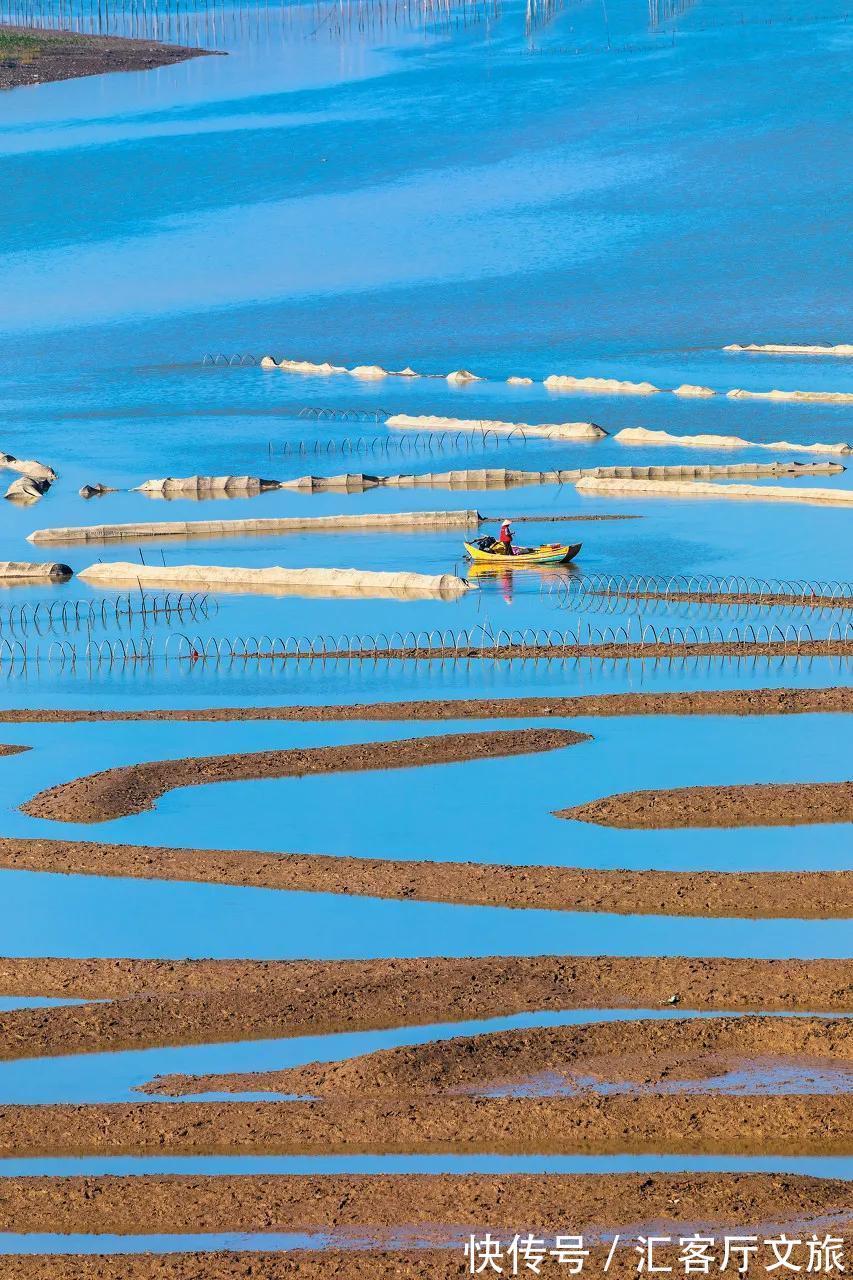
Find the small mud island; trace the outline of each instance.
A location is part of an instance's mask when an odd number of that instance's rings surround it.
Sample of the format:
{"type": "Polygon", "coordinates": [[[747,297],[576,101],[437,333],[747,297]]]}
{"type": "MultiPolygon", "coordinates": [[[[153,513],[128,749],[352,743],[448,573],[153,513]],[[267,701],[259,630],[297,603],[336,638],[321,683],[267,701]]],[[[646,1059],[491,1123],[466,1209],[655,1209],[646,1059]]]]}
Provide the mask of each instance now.
{"type": "Polygon", "coordinates": [[[121,71],[134,71],[169,65],[207,54],[207,50],[166,44],[153,40],[132,39],[116,36],[96,36],[57,30],[42,30],[37,28],[4,26],[0,30],[0,90],[121,71]]]}

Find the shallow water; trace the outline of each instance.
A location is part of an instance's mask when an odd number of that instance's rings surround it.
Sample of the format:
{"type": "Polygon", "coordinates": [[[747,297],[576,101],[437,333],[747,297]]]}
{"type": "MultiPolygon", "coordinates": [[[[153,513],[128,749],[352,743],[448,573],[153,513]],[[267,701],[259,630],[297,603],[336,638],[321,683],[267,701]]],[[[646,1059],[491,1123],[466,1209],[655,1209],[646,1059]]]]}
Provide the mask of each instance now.
{"type": "Polygon", "coordinates": [[[201,885],[2,871],[0,886],[11,919],[4,931],[4,951],[12,957],[45,954],[75,957],[329,959],[437,956],[486,956],[499,954],[744,956],[842,958],[849,954],[849,922],[843,921],[744,920],[626,916],[462,906],[201,885]]]}
{"type": "Polygon", "coordinates": [[[725,1156],[686,1156],[626,1154],[605,1156],[475,1155],[468,1156],[436,1155],[401,1156],[389,1155],[299,1156],[234,1156],[180,1157],[168,1156],[12,1158],[0,1158],[0,1176],[87,1176],[173,1174],[196,1176],[223,1174],[233,1175],[350,1173],[354,1174],[457,1173],[616,1173],[763,1172],[853,1180],[853,1157],[725,1156]]]}
{"type": "MultiPolygon", "coordinates": [[[[680,626],[683,641],[786,640],[793,655],[797,641],[853,637],[851,610],[757,606],[725,608],[712,604],[633,600],[577,599],[574,586],[584,572],[618,582],[650,573],[667,581],[672,564],[680,564],[682,576],[737,573],[754,578],[778,577],[794,583],[841,580],[849,568],[842,552],[845,512],[816,507],[817,514],[830,519],[811,529],[816,544],[826,539],[839,546],[839,560],[824,560],[818,568],[795,564],[779,550],[786,519],[785,504],[767,504],[768,523],[754,534],[759,551],[744,557],[729,545],[732,516],[720,514],[722,556],[692,539],[698,523],[690,505],[691,519],[683,526],[657,516],[627,521],[517,525],[517,534],[527,542],[583,543],[584,551],[576,564],[552,570],[510,569],[475,576],[463,554],[462,532],[255,535],[232,538],[148,541],[130,552],[125,542],[78,546],[6,547],[7,555],[60,560],[82,569],[99,559],[136,563],[141,554],[147,566],[166,564],[343,568],[456,575],[472,585],[460,594],[400,598],[369,593],[340,598],[286,594],[221,594],[207,613],[115,619],[115,601],[140,600],[134,581],[111,591],[76,578],[46,594],[44,586],[9,588],[7,608],[16,613],[3,623],[2,636],[18,643],[14,653],[5,647],[0,655],[0,675],[20,665],[25,655],[34,667],[37,655],[57,669],[62,653],[51,654],[51,641],[71,641],[81,668],[120,660],[121,640],[151,638],[158,667],[167,658],[186,660],[190,645],[177,640],[182,635],[202,654],[220,642],[220,653],[281,653],[315,645],[315,650],[382,649],[440,642],[465,648],[541,633],[539,643],[618,643],[678,639],[664,630],[680,626]],[[41,603],[41,625],[19,621],[41,603]],[[52,603],[56,620],[51,627],[44,613],[52,603]],[[662,524],[672,527],[672,538],[663,533],[662,524]],[[90,626],[90,604],[98,611],[90,626]],[[106,622],[99,608],[107,600],[106,622]]],[[[463,507],[476,506],[476,495],[463,495],[463,507]]],[[[698,527],[713,527],[699,516],[698,527]]]]}
{"type": "Polygon", "coordinates": [[[575,1072],[563,1074],[549,1070],[517,1081],[483,1089],[478,1087],[461,1091],[474,1096],[489,1098],[514,1098],[588,1096],[592,1093],[600,1096],[661,1094],[666,1095],[737,1094],[743,1096],[849,1094],[853,1091],[853,1074],[840,1063],[811,1066],[801,1060],[790,1062],[758,1058],[738,1070],[725,1071],[716,1076],[688,1079],[669,1078],[650,1084],[628,1081],[615,1082],[575,1072]]]}
{"type": "Polygon", "coordinates": [[[12,1011],[20,1009],[37,1008],[47,1008],[78,1005],[88,1002],[82,999],[33,996],[12,996],[0,995],[0,1011],[12,1011]]]}
{"type": "MultiPolygon", "coordinates": [[[[539,1011],[504,1017],[428,1025],[395,1027],[384,1030],[182,1046],[0,1061],[0,1102],[8,1104],[111,1102],[158,1100],[160,1095],[147,1095],[134,1091],[158,1075],[259,1072],[299,1066],[318,1061],[337,1061],[395,1047],[534,1026],[579,1026],[594,1022],[632,1022],[646,1018],[663,1019],[694,1017],[741,1016],[737,1014],[706,1013],[666,1008],[644,1010],[622,1009],[539,1011]]],[[[194,1094],[195,1098],[232,1100],[277,1097],[270,1092],[194,1094]]]]}
{"type": "MultiPolygon", "coordinates": [[[[588,498],[563,485],[499,491],[375,490],[361,495],[276,493],[234,503],[151,502],[125,491],[86,504],[76,492],[87,481],[127,487],[169,473],[319,474],[784,459],[784,454],[569,444],[417,442],[382,425],[388,411],[535,422],[573,420],[798,442],[849,440],[849,411],[841,406],[580,394],[506,385],[507,375],[567,373],[728,387],[851,390],[852,361],[724,354],[726,342],[848,340],[849,293],[838,264],[846,226],[838,197],[851,161],[844,147],[851,26],[839,0],[814,13],[766,0],[702,0],[656,29],[638,0],[567,6],[551,19],[512,0],[497,13],[471,3],[439,23],[423,12],[398,25],[385,10],[361,30],[320,22],[309,5],[192,8],[160,33],[229,51],[152,72],[75,81],[6,93],[0,139],[6,182],[1,210],[0,446],[54,464],[61,479],[37,506],[0,510],[0,559],[59,557],[79,570],[97,558],[462,571],[460,534],[289,536],[34,548],[22,539],[38,527],[108,521],[470,508],[487,516],[628,513],[639,521],[520,524],[521,540],[583,540],[578,569],[615,575],[725,573],[821,579],[849,575],[849,514],[837,508],[792,504],[588,498]],[[438,379],[363,381],[202,366],[205,351],[403,365],[438,374],[465,365],[487,379],[458,388],[438,379]]],[[[0,726],[0,740],[33,744],[34,751],[3,761],[2,834],[414,857],[641,867],[836,868],[849,863],[848,826],[679,833],[618,832],[554,820],[549,810],[632,787],[840,778],[850,749],[848,717],[757,720],[576,720],[596,741],[553,755],[402,771],[391,780],[376,773],[190,789],[168,794],[153,812],[92,828],[32,821],[15,807],[43,785],[122,761],[272,745],[379,740],[481,727],[477,724],[0,726]]],[[[848,922],[687,920],[486,909],[190,885],[2,872],[3,952],[14,955],[321,956],[524,953],[846,956],[848,922]]],[[[848,661],[640,663],[87,663],[83,627],[76,666],[51,634],[27,633],[27,661],[0,644],[3,705],[204,706],[211,702],[338,701],[850,682],[848,661]]],[[[456,603],[225,598],[211,618],[154,627],[156,637],[371,633],[430,629],[623,626],[641,611],[559,610],[537,576],[515,573],[481,584],[456,603]]],[[[853,1177],[852,1160],[766,1157],[251,1157],[0,1160],[0,1173],[753,1170],[853,1177]]],[[[142,1071],[247,1063],[321,1050],[312,1041],[206,1046],[0,1065],[0,1098],[121,1097],[142,1071]]],[[[751,609],[747,621],[828,630],[834,619],[751,609]]],[[[63,588],[9,591],[9,602],[95,596],[79,579],[63,588]]],[[[642,609],[655,624],[709,622],[685,606],[642,609]]],[[[852,470],[839,476],[779,483],[850,488],[852,470]]],[[[383,1043],[376,1037],[337,1037],[338,1050],[383,1043]]],[[[97,635],[140,637],[139,621],[97,635]]],[[[38,1241],[0,1240],[14,1252],[38,1241]]]]}
{"type": "MultiPolygon", "coordinates": [[[[186,1234],[143,1234],[139,1235],[28,1233],[1,1232],[0,1237],[0,1254],[28,1255],[32,1254],[71,1255],[100,1254],[153,1254],[194,1253],[222,1250],[235,1252],[257,1250],[278,1252],[282,1251],[330,1248],[330,1241],[327,1235],[304,1233],[235,1233],[231,1232],[186,1234]]],[[[415,1247],[412,1241],[406,1241],[408,1247],[415,1247]]]]}
{"type": "Polygon", "coordinates": [[[842,5],[829,3],[812,23],[789,5],[769,24],[766,0],[695,6],[670,29],[648,32],[646,7],[621,0],[608,6],[610,44],[599,8],[571,6],[529,39],[520,6],[509,5],[498,20],[420,35],[389,26],[366,37],[322,30],[315,39],[282,39],[279,31],[208,32],[232,53],[113,82],[75,83],[15,93],[3,142],[22,188],[41,193],[38,216],[22,219],[9,201],[10,252],[0,277],[13,298],[4,322],[19,360],[47,330],[70,384],[80,367],[198,359],[205,349],[264,350],[441,370],[464,365],[485,373],[589,372],[718,383],[833,385],[839,362],[766,361],[721,354],[723,344],[771,332],[777,340],[814,339],[844,326],[834,246],[841,229],[834,203],[846,96],[840,71],[850,43],[842,5]],[[827,153],[820,173],[798,182],[817,128],[827,153]],[[81,167],[99,182],[73,184],[78,194],[59,208],[51,199],[81,167]],[[779,64],[800,92],[778,99],[779,64]],[[111,324],[108,347],[84,332],[98,322],[111,324]],[[152,189],[142,175],[160,163],[164,180],[152,189]],[[270,155],[287,153],[287,165],[269,165],[270,155]],[[109,269],[114,288],[97,289],[109,269]]]}
{"type": "Polygon", "coordinates": [[[232,660],[146,664],[63,664],[57,656],[55,661],[3,667],[2,700],[4,707],[136,708],[235,705],[269,706],[278,703],[344,703],[412,699],[541,695],[580,695],[593,693],[847,685],[853,668],[853,660],[845,658],[752,657],[744,659],[697,658],[610,660],[577,659],[544,661],[507,660],[409,661],[370,659],[342,661],[280,661],[232,660]]]}
{"type": "MultiPolygon", "coordinates": [[[[498,17],[468,12],[464,23],[311,31],[299,8],[229,9],[195,37],[230,52],[149,73],[46,86],[10,94],[0,142],[14,189],[34,197],[25,219],[11,197],[0,214],[6,378],[0,409],[6,448],[48,458],[63,478],[36,508],[5,511],[0,540],[11,547],[40,524],[202,515],[212,504],[154,503],[123,493],[86,505],[75,494],[80,483],[97,479],[124,486],[152,476],[196,471],[277,474],[355,469],[350,452],[325,460],[281,454],[282,446],[387,436],[381,425],[298,418],[305,408],[385,410],[526,421],[596,418],[609,430],[639,423],[681,432],[716,431],[752,439],[842,440],[847,420],[843,407],[568,394],[505,384],[507,374],[589,373],[715,386],[838,388],[850,386],[850,361],[734,355],[720,350],[730,340],[817,338],[843,323],[846,301],[836,267],[835,177],[846,165],[837,126],[847,114],[841,74],[851,32],[840,2],[813,16],[757,1],[695,6],[674,22],[649,31],[645,6],[618,0],[606,7],[572,5],[526,35],[521,5],[509,3],[498,17]],[[362,381],[200,366],[205,350],[305,355],[441,372],[463,364],[489,379],[458,388],[434,379],[362,381]],[[799,181],[814,129],[821,133],[825,165],[806,185],[799,181]],[[781,110],[777,93],[780,64],[800,88],[781,110]]],[[[581,526],[584,568],[619,572],[728,571],[811,576],[845,573],[843,512],[814,507],[644,502],[642,523],[581,526]]],[[[217,558],[449,570],[461,556],[459,537],[322,539],[301,537],[163,548],[168,560],[217,558]]],[[[500,494],[374,492],[359,496],[279,494],[215,507],[261,514],[475,505],[488,512],[625,511],[626,504],[552,488],[500,494]]],[[[485,607],[501,616],[530,593],[524,580],[454,606],[265,602],[266,630],[330,630],[466,624],[485,607]]],[[[491,466],[701,460],[695,450],[627,449],[606,440],[594,445],[515,444],[482,455],[491,466]]],[[[444,447],[426,457],[358,456],[357,470],[420,470],[481,463],[477,455],[444,447]]],[[[233,630],[241,630],[253,607],[232,602],[233,630]]],[[[94,557],[79,548],[64,552],[76,568],[94,557]]],[[[529,533],[550,538],[555,526],[532,526],[529,533]]],[[[525,626],[537,607],[524,599],[525,626]]]]}
{"type": "MultiPolygon", "coordinates": [[[[357,531],[251,536],[143,539],[143,543],[23,544],[20,536],[38,528],[66,524],[268,516],[431,510],[479,510],[493,521],[505,515],[544,515],[545,521],[519,524],[516,531],[519,542],[582,542],[582,551],[567,570],[548,574],[520,570],[470,579],[474,588],[454,600],[336,599],[224,595],[215,620],[190,632],[232,637],[261,632],[272,636],[384,632],[477,626],[575,628],[575,609],[560,609],[552,585],[582,572],[612,575],[733,574],[792,579],[845,579],[850,570],[845,551],[846,512],[838,507],[777,502],[757,503],[584,497],[571,486],[536,486],[499,493],[429,490],[374,490],[361,495],[267,494],[250,503],[191,504],[177,500],[155,506],[129,494],[126,507],[108,498],[86,504],[74,496],[74,509],[60,508],[62,479],[36,509],[20,509],[5,524],[7,536],[0,548],[7,557],[55,558],[81,570],[97,561],[144,561],[147,565],[216,564],[247,566],[338,567],[467,575],[463,531],[362,533],[357,531]],[[642,516],[631,520],[548,523],[548,514],[620,513],[642,516]],[[791,543],[792,520],[797,530],[795,547],[791,543]]],[[[51,593],[56,601],[103,594],[75,579],[51,593]]],[[[835,618],[800,615],[819,636],[835,618]]],[[[635,603],[627,615],[661,618],[661,610],[635,603]]],[[[809,481],[824,486],[848,482],[848,475],[809,481]]],[[[784,612],[774,610],[770,621],[788,622],[784,612]]],[[[28,589],[17,589],[14,600],[25,601],[28,589]]],[[[496,523],[486,523],[480,531],[496,533],[496,523]]],[[[749,616],[765,621],[763,610],[749,616]]],[[[801,487],[805,481],[779,481],[801,487]]]]}
{"type": "MultiPolygon", "coordinates": [[[[266,1252],[295,1252],[303,1250],[328,1250],[341,1251],[451,1249],[460,1253],[471,1237],[470,1228],[430,1222],[420,1226],[382,1227],[358,1226],[324,1232],[228,1232],[141,1234],[118,1234],[0,1233],[0,1254],[109,1255],[202,1253],[223,1250],[237,1253],[254,1250],[266,1252]]],[[[608,1243],[616,1236],[624,1246],[644,1247],[646,1238],[642,1233],[658,1226],[660,1218],[648,1224],[631,1223],[627,1231],[614,1229],[623,1225],[617,1221],[605,1229],[586,1230],[584,1244],[608,1243]]],[[[831,1226],[844,1212],[838,1212],[797,1219],[796,1231],[831,1226]]],[[[557,1238],[545,1232],[538,1237],[542,1247],[556,1252],[557,1238]]],[[[514,1233],[505,1229],[491,1234],[509,1245],[514,1233]]],[[[692,1223],[680,1223],[679,1231],[696,1230],[692,1223]]]]}
{"type": "Polygon", "coordinates": [[[675,869],[830,869],[848,865],[844,824],[761,828],[692,830],[687,841],[683,831],[620,830],[556,818],[553,811],[617,792],[718,783],[841,781],[847,777],[845,744],[853,729],[852,717],[835,714],[793,716],[790,731],[780,735],[778,717],[550,717],[542,721],[350,722],[336,723],[125,723],[3,726],[4,741],[31,744],[34,749],[3,761],[6,790],[5,834],[218,848],[246,848],[370,857],[675,869]],[[489,733],[538,723],[589,733],[593,741],[544,753],[493,758],[486,740],[481,760],[419,768],[207,785],[168,791],[152,810],[101,824],[67,823],[30,818],[15,809],[38,791],[65,779],[131,762],[267,749],[379,741],[454,733],[489,733]],[[428,825],[412,818],[429,811],[428,825]]]}

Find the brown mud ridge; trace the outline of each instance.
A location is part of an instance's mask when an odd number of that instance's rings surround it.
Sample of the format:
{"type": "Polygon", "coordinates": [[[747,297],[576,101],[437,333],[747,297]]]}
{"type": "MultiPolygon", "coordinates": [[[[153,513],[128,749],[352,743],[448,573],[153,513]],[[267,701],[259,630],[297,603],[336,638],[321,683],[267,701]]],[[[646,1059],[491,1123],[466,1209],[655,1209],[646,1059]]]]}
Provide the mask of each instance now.
{"type": "Polygon", "coordinates": [[[83,723],[133,721],[238,721],[271,720],[310,722],[519,718],[552,715],[614,716],[631,715],[768,715],[853,712],[853,688],[845,685],[825,688],[770,688],[675,692],[478,699],[449,699],[356,704],[296,706],[180,708],[133,710],[88,710],[56,708],[0,710],[0,723],[83,723]]]}
{"type": "Polygon", "coordinates": [[[0,839],[0,868],[44,872],[222,884],[248,887],[510,908],[709,917],[816,919],[853,917],[853,871],[744,872],[635,870],[356,858],[333,855],[180,848],[15,837],[0,839]]]}
{"type": "Polygon", "coordinates": [[[703,603],[727,605],[790,606],[813,608],[825,607],[848,610],[853,608],[853,599],[848,595],[747,591],[674,591],[601,589],[590,590],[589,594],[598,597],[637,600],[654,600],[672,603],[703,603]]]}
{"type": "Polygon", "coordinates": [[[787,639],[712,641],[603,641],[595,643],[559,643],[519,642],[460,645],[453,644],[376,647],[317,648],[298,651],[286,647],[238,652],[240,658],[299,662],[344,660],[425,661],[448,660],[574,660],[583,658],[656,660],[677,658],[720,657],[739,659],[752,657],[779,658],[853,657],[853,638],[799,639],[792,635],[787,639]]]}
{"type": "Polygon", "coordinates": [[[831,783],[802,783],[705,786],[626,792],[555,812],[557,817],[623,829],[668,829],[788,826],[827,823],[848,823],[853,821],[853,781],[831,783]]]}
{"type": "MultiPolygon", "coordinates": [[[[8,1256],[0,1258],[0,1280],[295,1280],[448,1280],[470,1276],[469,1264],[460,1245],[454,1249],[341,1250],[338,1246],[327,1250],[284,1253],[260,1252],[214,1252],[199,1254],[115,1256],[8,1256]]],[[[633,1246],[619,1244],[611,1261],[607,1245],[594,1246],[585,1260],[582,1274],[596,1280],[637,1280],[639,1256],[633,1246]]],[[[672,1277],[685,1274],[678,1244],[654,1248],[655,1268],[668,1268],[672,1277]]],[[[767,1264],[777,1260],[769,1249],[760,1254],[750,1254],[746,1270],[737,1273],[751,1280],[767,1280],[767,1264]]],[[[547,1256],[539,1272],[542,1280],[559,1280],[569,1269],[547,1256]]],[[[521,1261],[518,1275],[534,1275],[521,1261]]],[[[718,1267],[722,1250],[718,1233],[716,1254],[718,1267]]],[[[724,1274],[733,1275],[739,1254],[724,1274]]],[[[484,1274],[496,1276],[494,1269],[484,1274]]],[[[508,1264],[504,1256],[504,1275],[508,1264]]]]}
{"type": "Polygon", "coordinates": [[[686,1234],[682,1228],[704,1223],[710,1234],[761,1232],[768,1224],[787,1225],[791,1236],[816,1219],[832,1221],[833,1234],[844,1235],[853,1225],[848,1183],[829,1179],[767,1174],[699,1174],[657,1175],[612,1173],[605,1175],[438,1175],[205,1176],[4,1177],[0,1183],[0,1231],[133,1234],[229,1231],[269,1231],[378,1234],[404,1223],[425,1238],[451,1224],[460,1231],[575,1232],[593,1237],[602,1232],[655,1224],[662,1234],[686,1234]]]}
{"type": "MultiPolygon", "coordinates": [[[[540,523],[585,522],[627,520],[637,520],[645,518],[641,515],[625,514],[554,514],[519,515],[512,517],[512,524],[529,523],[540,523]]],[[[497,523],[503,520],[504,516],[488,515],[479,514],[479,523],[497,523]]]]}
{"type": "Polygon", "coordinates": [[[451,1096],[521,1086],[535,1097],[537,1080],[547,1074],[549,1089],[564,1083],[577,1089],[593,1089],[598,1084],[625,1083],[651,1091],[674,1083],[700,1083],[769,1059],[797,1071],[830,1064],[848,1075],[853,1067],[853,1020],[806,1017],[745,1016],[732,1018],[642,1020],[634,1022],[605,1022],[576,1026],[539,1027],[461,1037],[373,1052],[344,1060],[262,1072],[159,1076],[139,1088],[141,1092],[175,1097],[208,1092],[272,1092],[333,1099],[381,1094],[387,1097],[451,1096]]]}
{"type": "Polygon", "coordinates": [[[853,966],[848,960],[789,960],[659,957],[537,957],[433,958],[356,961],[192,961],[120,959],[0,958],[0,994],[78,997],[103,1003],[0,1011],[0,1058],[9,1059],[172,1045],[252,1040],[484,1019],[540,1010],[624,1008],[650,1009],[675,1003],[684,1010],[844,1013],[853,1011],[853,966]]]}
{"type": "Polygon", "coordinates": [[[181,62],[188,59],[206,55],[212,51],[115,36],[98,36],[28,27],[10,27],[4,25],[0,31],[0,89],[6,89],[120,71],[138,71],[181,62]]]}
{"type": "Polygon", "coordinates": [[[31,749],[28,745],[8,744],[4,744],[0,743],[0,756],[10,756],[22,753],[31,749]]]}
{"type": "Polygon", "coordinates": [[[588,735],[566,730],[548,728],[446,735],[340,746],[300,748],[163,760],[113,768],[46,789],[21,807],[28,815],[62,821],[88,823],[106,821],[152,809],[163,794],[172,789],[233,781],[326,775],[335,773],[407,768],[550,751],[592,740],[588,735]]]}
{"type": "Polygon", "coordinates": [[[141,1103],[0,1105],[0,1157],[157,1154],[182,1155],[263,1153],[285,1155],[376,1154],[607,1154],[664,1152],[674,1154],[698,1154],[853,1155],[849,1096],[828,1094],[747,1096],[711,1092],[704,1094],[583,1094],[571,1097],[504,1097],[349,1095],[330,1100],[202,1102],[194,1101],[145,1101],[141,1103]]]}
{"type": "MultiPolygon", "coordinates": [[[[261,1252],[214,1252],[195,1254],[109,1256],[103,1255],[0,1257],[0,1280],[448,1280],[470,1276],[469,1264],[460,1245],[454,1249],[342,1250],[333,1246],[330,1250],[283,1253],[261,1252]]],[[[594,1246],[584,1261],[583,1274],[595,1280],[637,1280],[639,1256],[632,1247],[619,1245],[608,1267],[608,1246],[594,1246]]],[[[654,1248],[655,1267],[668,1267],[672,1276],[685,1274],[678,1244],[654,1248]]],[[[769,1250],[762,1255],[750,1255],[746,1270],[739,1273],[751,1280],[767,1280],[766,1265],[775,1259],[769,1250]]],[[[539,1273],[543,1280],[559,1280],[568,1269],[547,1256],[539,1273]]],[[[518,1275],[533,1275],[532,1270],[520,1269],[518,1275]]],[[[734,1274],[731,1265],[725,1274],[734,1274]]]]}

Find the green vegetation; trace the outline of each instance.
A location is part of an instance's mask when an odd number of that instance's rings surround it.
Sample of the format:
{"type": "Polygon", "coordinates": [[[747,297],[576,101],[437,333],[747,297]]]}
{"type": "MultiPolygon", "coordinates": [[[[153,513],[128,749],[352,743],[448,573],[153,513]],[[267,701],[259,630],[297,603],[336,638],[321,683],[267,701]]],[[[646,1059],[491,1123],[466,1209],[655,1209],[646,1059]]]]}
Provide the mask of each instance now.
{"type": "Polygon", "coordinates": [[[36,36],[0,32],[0,62],[9,65],[18,65],[32,62],[43,50],[46,45],[47,41],[36,36]]]}

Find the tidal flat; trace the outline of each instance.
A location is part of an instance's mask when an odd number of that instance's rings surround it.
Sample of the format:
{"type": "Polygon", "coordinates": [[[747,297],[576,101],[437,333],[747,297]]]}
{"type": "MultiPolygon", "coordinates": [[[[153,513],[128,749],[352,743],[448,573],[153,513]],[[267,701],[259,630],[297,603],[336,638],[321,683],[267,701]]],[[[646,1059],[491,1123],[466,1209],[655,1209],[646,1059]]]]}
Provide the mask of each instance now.
{"type": "MultiPolygon", "coordinates": [[[[464,1275],[471,1234],[544,1239],[543,1277],[560,1274],[558,1236],[582,1236],[584,1274],[637,1275],[641,1237],[668,1236],[654,1260],[684,1275],[681,1236],[788,1235],[804,1272],[811,1244],[851,1237],[851,870],[850,294],[838,261],[847,225],[850,18],[838,0],[814,12],[765,0],[387,4],[196,0],[192,5],[0,0],[0,148],[5,180],[0,212],[0,471],[0,740],[0,1276],[23,1280],[187,1280],[464,1275]],[[469,558],[504,522],[549,565],[469,558]]],[[[773,1251],[762,1244],[746,1270],[764,1276],[773,1251]]]]}

